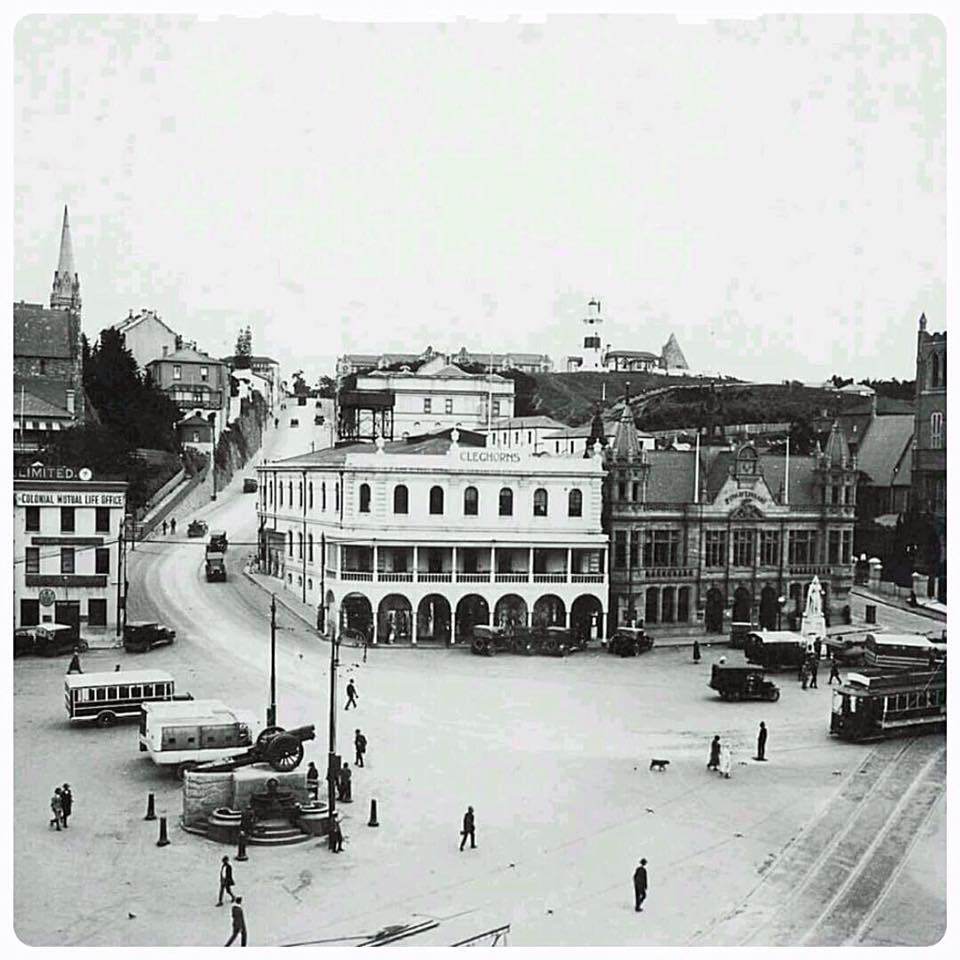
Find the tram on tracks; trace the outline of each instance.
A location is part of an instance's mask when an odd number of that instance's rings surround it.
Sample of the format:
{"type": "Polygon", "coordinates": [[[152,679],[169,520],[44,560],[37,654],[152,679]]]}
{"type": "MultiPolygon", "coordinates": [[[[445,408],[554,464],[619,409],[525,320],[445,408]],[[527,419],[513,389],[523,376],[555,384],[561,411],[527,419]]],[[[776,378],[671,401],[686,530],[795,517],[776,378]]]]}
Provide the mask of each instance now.
{"type": "Polygon", "coordinates": [[[848,673],[844,684],[834,691],[829,733],[842,739],[853,741],[865,741],[946,731],[947,678],[945,662],[931,670],[868,670],[848,673]]]}

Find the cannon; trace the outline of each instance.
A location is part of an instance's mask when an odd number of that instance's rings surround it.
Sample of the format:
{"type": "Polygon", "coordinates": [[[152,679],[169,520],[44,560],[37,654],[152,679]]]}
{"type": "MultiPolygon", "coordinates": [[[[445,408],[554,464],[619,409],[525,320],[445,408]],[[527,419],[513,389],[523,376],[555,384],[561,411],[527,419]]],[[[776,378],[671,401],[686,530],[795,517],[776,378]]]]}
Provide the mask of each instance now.
{"type": "Polygon", "coordinates": [[[282,772],[292,771],[300,764],[304,755],[303,742],[315,739],[315,725],[308,725],[290,730],[275,726],[268,726],[261,731],[252,747],[245,752],[235,756],[199,763],[193,769],[198,772],[227,772],[243,766],[247,766],[259,763],[269,763],[274,770],[282,772]]]}

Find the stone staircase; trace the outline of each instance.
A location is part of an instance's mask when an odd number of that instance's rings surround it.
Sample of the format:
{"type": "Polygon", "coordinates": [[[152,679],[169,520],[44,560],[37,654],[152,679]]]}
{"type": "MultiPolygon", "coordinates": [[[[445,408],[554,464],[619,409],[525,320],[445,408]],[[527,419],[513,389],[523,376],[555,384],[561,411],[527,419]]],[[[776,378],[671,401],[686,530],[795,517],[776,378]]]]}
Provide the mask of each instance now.
{"type": "Polygon", "coordinates": [[[257,822],[252,834],[247,841],[248,845],[277,846],[286,846],[305,842],[313,838],[298,827],[281,818],[266,818],[257,822]]]}

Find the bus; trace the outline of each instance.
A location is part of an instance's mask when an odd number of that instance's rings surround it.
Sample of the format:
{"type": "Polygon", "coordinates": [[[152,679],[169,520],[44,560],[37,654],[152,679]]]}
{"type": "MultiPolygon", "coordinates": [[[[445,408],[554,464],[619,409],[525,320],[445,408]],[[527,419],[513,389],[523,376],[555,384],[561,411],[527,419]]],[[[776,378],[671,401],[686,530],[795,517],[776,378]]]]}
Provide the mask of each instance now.
{"type": "Polygon", "coordinates": [[[864,644],[864,660],[869,667],[917,669],[927,668],[946,657],[946,642],[936,642],[923,635],[917,634],[889,634],[867,633],[864,644]]]}
{"type": "Polygon", "coordinates": [[[808,639],[799,633],[788,631],[751,631],[746,634],[743,644],[744,654],[748,663],[757,664],[768,670],[791,669],[799,668],[806,656],[809,643],[808,639]]]}
{"type": "Polygon", "coordinates": [[[169,673],[156,670],[137,670],[94,673],[68,674],[65,678],[65,705],[70,721],[95,721],[99,727],[113,726],[120,717],[139,715],[143,703],[175,700],[175,681],[169,673]]]}
{"type": "Polygon", "coordinates": [[[252,713],[232,709],[215,700],[193,700],[189,702],[145,703],[140,713],[139,750],[148,753],[157,766],[175,766],[178,777],[182,779],[184,772],[205,761],[222,759],[243,753],[251,748],[260,730],[260,724],[252,713]]]}
{"type": "Polygon", "coordinates": [[[946,667],[942,664],[933,670],[861,671],[848,673],[845,683],[833,692],[830,733],[845,740],[863,741],[944,731],[946,727],[946,667]]]}

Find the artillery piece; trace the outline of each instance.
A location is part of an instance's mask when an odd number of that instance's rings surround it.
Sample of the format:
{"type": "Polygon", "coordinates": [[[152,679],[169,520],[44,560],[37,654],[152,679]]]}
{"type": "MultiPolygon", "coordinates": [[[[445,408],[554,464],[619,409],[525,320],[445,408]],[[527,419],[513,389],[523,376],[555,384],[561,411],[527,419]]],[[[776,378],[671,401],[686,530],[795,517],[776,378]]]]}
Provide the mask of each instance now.
{"type": "Polygon", "coordinates": [[[281,772],[293,771],[302,761],[304,754],[303,742],[315,739],[315,725],[308,725],[289,730],[276,726],[268,726],[261,731],[252,747],[245,752],[235,756],[199,763],[193,769],[197,772],[226,772],[258,763],[269,763],[274,770],[281,772]]]}

